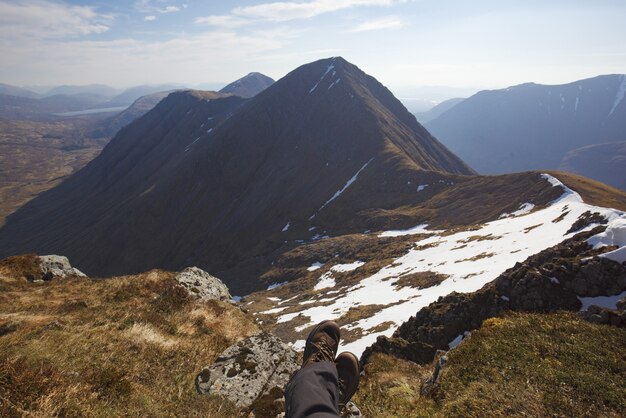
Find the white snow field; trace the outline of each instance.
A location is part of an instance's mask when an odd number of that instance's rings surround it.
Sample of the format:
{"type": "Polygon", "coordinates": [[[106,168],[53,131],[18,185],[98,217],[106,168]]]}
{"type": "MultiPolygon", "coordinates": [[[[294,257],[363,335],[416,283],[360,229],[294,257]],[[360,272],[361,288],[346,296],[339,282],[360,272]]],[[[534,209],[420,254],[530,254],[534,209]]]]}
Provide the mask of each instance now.
{"type": "MultiPolygon", "coordinates": [[[[536,210],[529,204],[522,205],[519,210],[500,219],[483,225],[481,229],[456,233],[445,236],[439,231],[428,231],[423,224],[406,231],[384,231],[378,236],[394,236],[419,233],[431,233],[431,235],[416,242],[418,246],[372,275],[349,287],[336,283],[332,272],[345,271],[346,266],[357,268],[362,264],[337,265],[320,277],[315,289],[328,289],[326,295],[333,296],[323,301],[333,301],[331,305],[308,307],[308,304],[300,304],[301,310],[278,316],[277,323],[285,323],[298,316],[310,318],[308,324],[296,326],[296,330],[302,330],[325,319],[337,319],[346,313],[351,307],[376,304],[381,305],[395,304],[379,311],[372,316],[355,322],[344,327],[349,330],[362,328],[364,336],[355,341],[341,346],[340,350],[350,350],[358,356],[381,335],[391,336],[397,327],[422,308],[452,292],[474,292],[495,279],[500,274],[515,264],[574,235],[567,232],[580,215],[587,211],[598,212],[609,221],[606,232],[592,237],[588,242],[594,246],[616,245],[620,248],[604,255],[617,261],[623,261],[626,256],[626,213],[618,210],[592,206],[583,202],[579,194],[568,188],[551,175],[541,175],[555,187],[563,187],[564,194],[543,209],[536,210]],[[417,272],[433,272],[447,275],[446,279],[438,285],[423,289],[408,287],[397,288],[393,282],[402,275],[417,272]],[[373,328],[384,323],[392,323],[392,326],[381,332],[372,332],[373,328]]],[[[298,340],[293,345],[297,348],[303,348],[304,340],[298,340]]],[[[592,229],[593,224],[582,230],[592,229]]]]}

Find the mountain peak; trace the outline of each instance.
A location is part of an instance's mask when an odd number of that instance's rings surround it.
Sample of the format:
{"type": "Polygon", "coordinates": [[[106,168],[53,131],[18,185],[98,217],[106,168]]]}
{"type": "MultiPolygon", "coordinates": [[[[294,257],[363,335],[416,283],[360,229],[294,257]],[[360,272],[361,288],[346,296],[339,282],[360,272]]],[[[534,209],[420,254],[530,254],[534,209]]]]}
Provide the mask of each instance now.
{"type": "MultiPolygon", "coordinates": [[[[238,293],[258,287],[254,280],[260,262],[292,235],[299,239],[316,230],[330,234],[369,230],[368,219],[357,215],[393,204],[408,203],[420,198],[412,184],[472,173],[471,169],[429,134],[385,86],[339,56],[299,67],[256,96],[246,100],[231,94],[188,91],[173,92],[152,110],[123,129],[91,164],[50,192],[34,199],[8,219],[0,234],[0,255],[22,249],[68,254],[87,273],[99,275],[141,271],[155,266],[172,269],[191,265],[210,268],[221,274],[238,293]],[[112,266],[110,259],[121,260],[112,266]]],[[[256,77],[243,78],[239,84],[256,77]]]]}
{"type": "Polygon", "coordinates": [[[228,93],[240,96],[241,97],[248,98],[253,97],[273,84],[274,80],[258,72],[251,72],[245,76],[229,84],[220,90],[220,93],[228,93]]]}

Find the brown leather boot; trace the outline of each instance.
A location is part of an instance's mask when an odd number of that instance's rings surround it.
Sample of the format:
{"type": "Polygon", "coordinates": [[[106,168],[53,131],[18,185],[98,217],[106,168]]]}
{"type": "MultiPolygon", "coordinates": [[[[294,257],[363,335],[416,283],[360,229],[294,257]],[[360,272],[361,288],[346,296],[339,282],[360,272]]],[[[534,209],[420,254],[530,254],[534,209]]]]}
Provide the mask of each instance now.
{"type": "Polygon", "coordinates": [[[358,387],[360,376],[360,366],[358,358],[352,352],[342,352],[335,360],[339,381],[339,401],[340,411],[348,403],[356,391],[358,387]]]}
{"type": "Polygon", "coordinates": [[[309,365],[316,362],[325,361],[333,362],[337,351],[340,339],[340,331],[339,326],[333,321],[327,320],[318,324],[310,333],[306,341],[302,367],[309,365]]]}

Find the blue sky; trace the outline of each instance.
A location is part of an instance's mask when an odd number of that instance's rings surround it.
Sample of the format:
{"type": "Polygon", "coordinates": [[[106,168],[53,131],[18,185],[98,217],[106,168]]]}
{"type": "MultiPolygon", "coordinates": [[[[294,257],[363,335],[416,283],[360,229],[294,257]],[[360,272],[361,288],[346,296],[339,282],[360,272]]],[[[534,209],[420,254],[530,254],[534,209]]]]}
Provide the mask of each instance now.
{"type": "Polygon", "coordinates": [[[283,0],[211,1],[180,0],[98,1],[0,0],[0,82],[19,85],[43,85],[104,83],[115,87],[170,82],[192,85],[226,83],[254,70],[278,79],[299,65],[324,57],[341,55],[404,96],[423,91],[423,86],[451,86],[463,91],[482,88],[498,88],[529,81],[557,84],[605,73],[626,73],[626,0],[519,0],[283,0]]]}

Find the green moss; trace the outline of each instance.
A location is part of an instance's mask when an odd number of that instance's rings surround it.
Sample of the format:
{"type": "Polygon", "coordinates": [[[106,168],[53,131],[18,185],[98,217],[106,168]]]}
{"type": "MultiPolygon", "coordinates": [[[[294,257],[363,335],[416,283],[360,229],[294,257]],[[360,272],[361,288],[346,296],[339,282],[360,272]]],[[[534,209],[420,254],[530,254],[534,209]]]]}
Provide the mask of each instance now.
{"type": "Polygon", "coordinates": [[[541,416],[568,417],[621,417],[626,408],[626,330],[584,321],[576,313],[534,314],[525,313],[489,319],[456,349],[449,352],[448,361],[439,384],[429,397],[419,395],[421,383],[432,373],[432,367],[421,367],[383,355],[375,355],[367,368],[367,374],[357,396],[369,416],[503,417],[541,416]]]}

